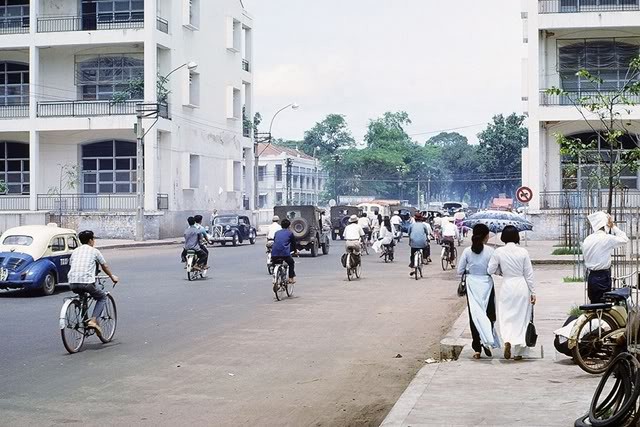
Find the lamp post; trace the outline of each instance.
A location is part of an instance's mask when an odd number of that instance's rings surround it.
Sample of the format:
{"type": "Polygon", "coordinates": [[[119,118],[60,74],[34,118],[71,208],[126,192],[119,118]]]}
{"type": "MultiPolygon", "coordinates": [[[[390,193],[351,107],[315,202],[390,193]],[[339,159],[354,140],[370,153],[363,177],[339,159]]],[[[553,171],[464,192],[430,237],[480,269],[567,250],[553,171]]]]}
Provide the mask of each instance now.
{"type": "Polygon", "coordinates": [[[255,135],[254,144],[254,209],[258,210],[259,196],[259,183],[258,178],[259,158],[260,154],[258,151],[258,144],[261,142],[266,142],[270,145],[272,142],[272,129],[275,119],[280,113],[289,108],[296,110],[300,107],[297,103],[291,103],[279,109],[274,115],[271,120],[268,133],[259,133],[255,135]]]}
{"type": "MultiPolygon", "coordinates": [[[[143,150],[145,131],[143,128],[143,119],[146,117],[157,117],[159,113],[159,104],[155,104],[151,108],[143,103],[136,105],[136,116],[137,120],[135,129],[136,131],[136,198],[137,202],[136,213],[136,224],[135,241],[144,241],[144,164],[143,150]]],[[[190,71],[196,69],[198,65],[194,62],[190,62],[181,65],[173,70],[165,76],[159,76],[163,84],[167,82],[169,76],[183,67],[188,67],[190,71]]]]}

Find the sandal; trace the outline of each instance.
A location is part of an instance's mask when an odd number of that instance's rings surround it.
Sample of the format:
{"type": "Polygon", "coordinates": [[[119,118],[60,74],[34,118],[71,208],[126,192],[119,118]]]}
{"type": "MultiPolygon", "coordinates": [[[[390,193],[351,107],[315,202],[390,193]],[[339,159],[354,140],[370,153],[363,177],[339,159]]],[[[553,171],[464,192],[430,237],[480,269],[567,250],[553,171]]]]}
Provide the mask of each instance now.
{"type": "Polygon", "coordinates": [[[473,354],[473,359],[476,359],[477,360],[481,358],[481,353],[479,352],[477,352],[473,354]]]}

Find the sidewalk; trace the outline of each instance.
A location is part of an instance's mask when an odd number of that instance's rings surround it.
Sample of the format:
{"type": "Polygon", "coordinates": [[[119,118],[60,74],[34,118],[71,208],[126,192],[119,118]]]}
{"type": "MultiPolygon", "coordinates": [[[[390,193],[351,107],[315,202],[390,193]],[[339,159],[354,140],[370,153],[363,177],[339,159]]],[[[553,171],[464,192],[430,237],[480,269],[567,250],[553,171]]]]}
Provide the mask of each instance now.
{"type": "Polygon", "coordinates": [[[457,361],[424,365],[381,425],[386,427],[397,426],[571,426],[578,417],[586,412],[600,377],[585,373],[567,357],[556,352],[553,346],[553,331],[562,326],[572,305],[582,303],[584,298],[582,284],[562,284],[562,277],[570,275],[570,268],[551,266],[536,269],[536,277],[538,301],[535,323],[539,335],[538,346],[530,351],[529,358],[519,362],[503,360],[501,348],[494,350],[492,359],[473,360],[467,311],[463,312],[446,340],[455,341],[464,348],[457,361]]]}
{"type": "Polygon", "coordinates": [[[120,239],[96,239],[96,248],[102,250],[134,248],[138,248],[158,246],[167,246],[179,244],[182,244],[183,240],[182,238],[171,238],[173,239],[153,240],[147,240],[140,242],[132,240],[120,239]]]}

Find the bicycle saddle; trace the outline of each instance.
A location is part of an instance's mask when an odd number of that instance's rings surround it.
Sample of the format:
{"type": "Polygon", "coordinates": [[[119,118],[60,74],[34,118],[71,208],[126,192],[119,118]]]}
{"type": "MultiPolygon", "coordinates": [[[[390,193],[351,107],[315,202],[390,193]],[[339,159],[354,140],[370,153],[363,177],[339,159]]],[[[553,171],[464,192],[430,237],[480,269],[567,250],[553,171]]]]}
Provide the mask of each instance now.
{"type": "Polygon", "coordinates": [[[612,308],[614,304],[610,303],[598,303],[594,304],[588,304],[579,306],[579,309],[583,311],[607,310],[612,308]]]}
{"type": "Polygon", "coordinates": [[[272,264],[275,265],[282,265],[284,264],[284,260],[272,260],[272,264]]]}
{"type": "Polygon", "coordinates": [[[627,287],[623,287],[625,288],[621,288],[608,292],[604,293],[604,298],[611,299],[615,301],[623,301],[630,297],[631,293],[631,289],[627,287]]]}

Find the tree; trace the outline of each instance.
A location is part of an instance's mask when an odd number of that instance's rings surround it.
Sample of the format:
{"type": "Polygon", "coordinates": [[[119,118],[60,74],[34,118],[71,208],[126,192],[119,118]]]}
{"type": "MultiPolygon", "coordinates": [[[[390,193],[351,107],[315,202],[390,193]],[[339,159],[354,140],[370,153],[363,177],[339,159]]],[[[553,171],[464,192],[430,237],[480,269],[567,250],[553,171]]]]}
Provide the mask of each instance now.
{"type": "Polygon", "coordinates": [[[369,148],[399,148],[413,143],[404,128],[412,123],[407,113],[403,111],[393,113],[387,111],[382,117],[369,121],[368,130],[364,138],[366,143],[369,148]]]}
{"type": "Polygon", "coordinates": [[[315,155],[321,157],[332,156],[340,149],[355,147],[355,141],[350,131],[344,115],[336,114],[329,114],[324,120],[315,124],[314,127],[305,133],[304,139],[301,150],[310,155],[315,155]]]}
{"type": "MultiPolygon", "coordinates": [[[[561,154],[578,163],[578,169],[583,161],[588,161],[605,171],[606,186],[608,190],[607,210],[610,214],[613,209],[613,196],[616,189],[623,187],[620,177],[623,170],[637,171],[640,160],[640,141],[637,134],[631,131],[626,119],[631,113],[631,107],[636,105],[635,99],[640,95],[640,57],[635,57],[630,62],[625,78],[618,88],[612,90],[601,77],[582,68],[575,74],[594,89],[587,95],[575,95],[556,87],[547,90],[546,94],[561,97],[566,100],[579,111],[584,121],[597,137],[590,141],[585,141],[558,133],[555,137],[560,146],[561,154]],[[589,112],[595,120],[586,116],[589,112]]],[[[602,183],[598,176],[592,176],[600,189],[602,183]]]]}

